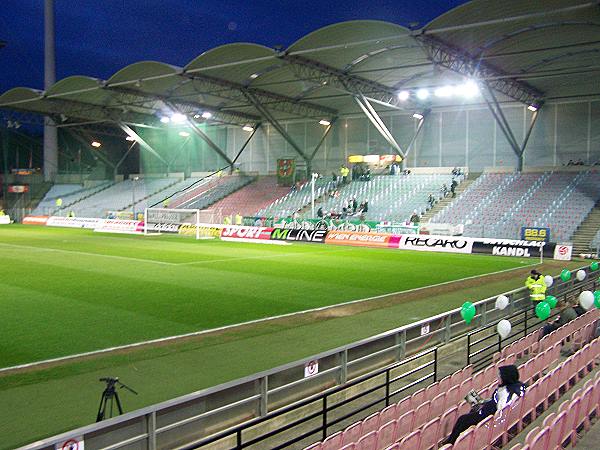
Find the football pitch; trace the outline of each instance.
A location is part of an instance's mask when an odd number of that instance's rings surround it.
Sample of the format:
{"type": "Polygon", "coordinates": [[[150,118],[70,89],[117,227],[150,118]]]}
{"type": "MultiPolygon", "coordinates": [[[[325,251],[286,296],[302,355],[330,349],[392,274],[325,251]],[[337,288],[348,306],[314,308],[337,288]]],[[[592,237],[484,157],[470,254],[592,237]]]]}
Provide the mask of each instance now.
{"type": "MultiPolygon", "coordinates": [[[[2,260],[0,275],[0,367],[7,367],[172,336],[214,329],[259,320],[251,325],[230,328],[195,339],[181,339],[165,345],[147,346],[0,375],[0,449],[10,448],[94,422],[101,387],[100,377],[117,376],[140,392],[139,396],[128,395],[124,400],[126,412],[297,360],[395,328],[460,306],[466,300],[478,300],[521,286],[528,266],[538,262],[526,259],[347,247],[316,244],[269,245],[202,240],[167,235],[150,237],[96,233],[86,230],[13,225],[0,227],[0,253],[2,260]],[[347,307],[311,314],[295,313],[365,299],[347,307]],[[390,295],[442,283],[449,283],[424,293],[390,295]],[[478,275],[509,271],[480,280],[478,275]],[[260,322],[264,319],[288,314],[282,319],[260,322]]],[[[548,270],[558,273],[560,266],[548,262],[548,270]]]]}
{"type": "Polygon", "coordinates": [[[4,348],[0,356],[0,368],[165,337],[205,330],[397,292],[527,265],[533,262],[519,259],[330,246],[309,244],[273,245],[239,243],[166,236],[148,237],[94,233],[88,230],[12,226],[0,228],[0,247],[3,269],[0,273],[0,288],[2,292],[0,326],[4,348]]]}

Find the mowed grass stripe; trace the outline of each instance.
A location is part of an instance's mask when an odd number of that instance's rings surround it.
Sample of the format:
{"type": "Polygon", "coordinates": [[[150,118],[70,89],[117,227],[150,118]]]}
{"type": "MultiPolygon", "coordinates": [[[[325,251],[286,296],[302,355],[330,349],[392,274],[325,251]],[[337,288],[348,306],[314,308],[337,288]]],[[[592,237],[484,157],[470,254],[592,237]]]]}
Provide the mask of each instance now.
{"type": "MultiPolygon", "coordinates": [[[[0,332],[5,345],[0,357],[0,368],[152,339],[203,330],[395,292],[520,266],[532,262],[506,258],[474,257],[467,255],[440,254],[302,244],[281,247],[266,245],[194,240],[169,236],[147,239],[137,236],[98,235],[86,230],[71,230],[44,228],[5,227],[0,229],[0,242],[15,245],[26,245],[146,259],[158,258],[162,261],[177,264],[201,260],[214,262],[210,264],[176,266],[147,264],[123,259],[102,259],[93,255],[56,253],[14,248],[3,252],[4,269],[0,274],[0,285],[26,296],[28,300],[10,314],[0,317],[0,332]],[[20,320],[27,323],[32,338],[25,339],[7,322],[20,320]],[[258,256],[275,257],[262,259],[258,256]]],[[[0,300],[0,304],[14,300],[0,300]]]]}

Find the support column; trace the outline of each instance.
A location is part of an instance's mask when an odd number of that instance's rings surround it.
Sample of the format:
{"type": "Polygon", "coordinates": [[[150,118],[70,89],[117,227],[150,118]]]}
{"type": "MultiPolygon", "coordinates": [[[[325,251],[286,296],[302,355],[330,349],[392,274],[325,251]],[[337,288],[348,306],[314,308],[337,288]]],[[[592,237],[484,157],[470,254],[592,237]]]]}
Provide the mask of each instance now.
{"type": "MultiPolygon", "coordinates": [[[[406,149],[405,153],[405,157],[402,161],[402,169],[406,169],[406,164],[407,158],[415,143],[424,126],[425,121],[429,115],[430,111],[431,110],[427,110],[422,113],[423,117],[420,119],[414,134],[406,149]]],[[[416,159],[415,162],[416,164],[416,159]]]]}
{"type": "MultiPolygon", "coordinates": [[[[55,40],[54,17],[54,0],[45,0],[44,15],[44,28],[45,32],[44,43],[44,69],[45,79],[44,86],[47,91],[55,82],[55,40]]],[[[44,121],[44,145],[43,149],[44,171],[44,181],[53,181],[58,170],[58,141],[57,130],[54,123],[50,118],[46,117],[44,121]]]]}

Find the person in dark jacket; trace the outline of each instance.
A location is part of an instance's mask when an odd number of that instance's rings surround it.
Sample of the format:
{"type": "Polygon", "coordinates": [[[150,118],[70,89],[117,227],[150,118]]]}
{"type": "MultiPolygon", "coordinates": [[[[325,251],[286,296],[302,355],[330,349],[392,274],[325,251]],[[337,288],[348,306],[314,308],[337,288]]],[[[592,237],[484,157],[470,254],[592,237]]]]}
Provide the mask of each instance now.
{"type": "Polygon", "coordinates": [[[449,443],[453,444],[461,433],[470,427],[477,424],[487,417],[494,414],[498,410],[503,408],[525,394],[526,385],[519,381],[519,377],[518,368],[514,365],[508,365],[499,367],[499,378],[501,383],[498,388],[494,391],[492,398],[479,405],[474,406],[470,412],[461,416],[458,418],[450,435],[443,444],[449,443]]]}

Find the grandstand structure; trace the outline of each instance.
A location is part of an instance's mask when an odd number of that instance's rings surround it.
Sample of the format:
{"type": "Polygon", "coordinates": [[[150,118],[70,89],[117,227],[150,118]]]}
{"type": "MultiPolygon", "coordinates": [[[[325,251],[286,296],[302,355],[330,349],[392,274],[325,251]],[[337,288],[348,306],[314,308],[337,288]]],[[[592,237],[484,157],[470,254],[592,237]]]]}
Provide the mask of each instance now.
{"type": "MultiPolygon", "coordinates": [[[[334,24],[312,32],[282,50],[251,43],[232,43],[208,50],[180,68],[160,61],[141,61],[122,68],[106,80],[84,75],[69,76],[41,90],[21,86],[0,94],[0,128],[4,152],[4,199],[12,216],[58,216],[98,219],[127,217],[134,231],[150,235],[141,220],[149,207],[195,215],[195,222],[174,224],[187,231],[202,228],[213,238],[242,215],[258,222],[258,233],[288,231],[262,226],[267,219],[300,218],[319,221],[314,211],[337,216],[346,208],[344,220],[410,227],[410,216],[430,213],[429,227],[465,230],[442,245],[474,245],[468,238],[520,239],[523,228],[549,228],[553,246],[577,242],[575,254],[597,251],[600,246],[600,67],[600,3],[589,0],[506,1],[474,0],[445,13],[417,30],[384,21],[356,20],[334,24]],[[32,146],[18,129],[22,125],[57,130],[58,150],[45,146],[42,160],[59,162],[40,173],[7,166],[32,146]],[[357,158],[374,169],[374,175],[344,179],[339,169],[357,158]],[[278,163],[295,160],[294,176],[283,180],[278,163]],[[455,199],[443,189],[467,179],[469,183],[455,199]],[[37,186],[38,198],[7,186],[37,186]],[[368,211],[348,211],[348,204],[368,202],[368,211]],[[385,165],[390,155],[402,162],[398,172],[385,165]],[[444,201],[444,207],[432,210],[432,199],[444,201]]],[[[472,326],[464,322],[459,308],[256,374],[157,404],[29,445],[28,450],[54,448],[62,438],[84,437],[89,448],[275,448],[369,450],[421,449],[472,450],[496,447],[534,450],[572,445],[598,427],[600,388],[598,377],[600,309],[594,308],[542,338],[543,320],[537,320],[524,287],[508,292],[510,307],[501,310],[492,297],[476,302],[477,314],[472,326]],[[526,395],[464,432],[452,447],[442,443],[456,418],[470,409],[463,397],[473,388],[485,396],[493,394],[498,366],[515,363],[529,386],[526,395]],[[468,358],[449,371],[441,369],[445,350],[468,358]],[[504,318],[516,324],[507,338],[499,338],[495,329],[504,318]]],[[[566,302],[598,289],[597,271],[582,263],[583,278],[568,270],[571,279],[553,278],[551,294],[566,302]]],[[[198,266],[215,262],[228,266],[228,259],[155,261],[122,254],[96,256],[158,266],[157,271],[189,270],[191,285],[198,266]]],[[[299,263],[285,274],[289,290],[303,271],[299,263]]],[[[191,244],[180,253],[188,258],[200,245],[191,244]]],[[[360,283],[360,261],[349,281],[360,283]]],[[[399,245],[402,236],[398,233],[383,237],[399,245]]],[[[244,276],[245,288],[252,291],[250,270],[244,276]]],[[[261,320],[253,316],[240,319],[246,326],[261,320]]],[[[330,318],[324,306],[310,311],[330,318]]],[[[260,249],[244,259],[265,258],[260,249]]],[[[227,227],[234,234],[248,227],[227,227]]]]}

